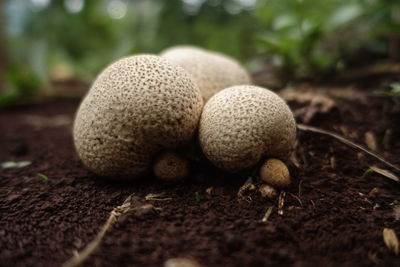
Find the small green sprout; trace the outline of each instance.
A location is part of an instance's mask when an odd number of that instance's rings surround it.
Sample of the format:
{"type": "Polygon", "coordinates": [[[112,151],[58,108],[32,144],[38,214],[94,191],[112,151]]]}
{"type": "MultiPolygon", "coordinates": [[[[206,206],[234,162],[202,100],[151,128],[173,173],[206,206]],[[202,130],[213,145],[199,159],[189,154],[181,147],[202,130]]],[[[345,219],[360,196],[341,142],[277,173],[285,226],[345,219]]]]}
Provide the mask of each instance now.
{"type": "Polygon", "coordinates": [[[44,181],[47,181],[49,179],[48,176],[45,175],[41,173],[37,173],[37,177],[38,177],[44,181]]]}
{"type": "Polygon", "coordinates": [[[370,168],[368,169],[363,173],[362,178],[364,178],[371,173],[374,172],[373,169],[370,168]]]}
{"type": "Polygon", "coordinates": [[[200,193],[196,191],[194,194],[195,196],[195,200],[197,203],[201,202],[202,199],[200,193]]]}

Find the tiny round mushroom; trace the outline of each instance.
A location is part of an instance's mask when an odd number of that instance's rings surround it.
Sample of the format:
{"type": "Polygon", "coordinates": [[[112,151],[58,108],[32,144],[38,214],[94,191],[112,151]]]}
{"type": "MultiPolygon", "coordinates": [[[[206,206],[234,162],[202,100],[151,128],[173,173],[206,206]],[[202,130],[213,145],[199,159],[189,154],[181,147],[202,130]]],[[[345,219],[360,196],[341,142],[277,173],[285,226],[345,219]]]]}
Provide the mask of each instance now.
{"type": "Polygon", "coordinates": [[[262,180],[268,184],[276,188],[282,189],[290,185],[291,184],[291,180],[289,171],[286,165],[281,160],[272,158],[270,159],[269,159],[265,162],[264,163],[260,169],[260,176],[261,180],[262,180]]]}
{"type": "Polygon", "coordinates": [[[188,175],[189,171],[189,161],[178,154],[174,152],[167,151],[160,154],[155,161],[153,166],[153,170],[154,174],[158,179],[166,181],[176,181],[184,179],[188,175]]]}
{"type": "Polygon", "coordinates": [[[278,194],[277,190],[273,187],[267,184],[263,184],[259,186],[259,192],[260,192],[262,197],[264,198],[275,199],[278,195],[278,194]]]}
{"type": "Polygon", "coordinates": [[[260,87],[248,85],[234,86],[223,90],[213,96],[204,106],[199,126],[199,139],[202,150],[208,159],[216,166],[232,173],[252,168],[263,158],[268,156],[285,157],[291,152],[294,147],[296,136],[296,125],[292,112],[284,101],[275,93],[267,89],[260,87]]]}
{"type": "Polygon", "coordinates": [[[251,80],[250,76],[244,68],[234,59],[223,54],[192,46],[176,46],[165,50],[160,54],[162,56],[186,69],[194,78],[197,82],[204,99],[206,101],[214,94],[223,89],[231,86],[245,84],[251,84],[251,80]]]}
{"type": "Polygon", "coordinates": [[[90,90],[82,102],[75,117],[73,132],[75,148],[80,158],[86,166],[98,175],[105,176],[116,179],[130,179],[142,177],[151,169],[151,159],[161,151],[167,149],[173,149],[190,141],[197,127],[203,104],[201,94],[196,83],[187,71],[161,57],[152,55],[138,55],[121,59],[104,69],[94,82],[90,90]]]}

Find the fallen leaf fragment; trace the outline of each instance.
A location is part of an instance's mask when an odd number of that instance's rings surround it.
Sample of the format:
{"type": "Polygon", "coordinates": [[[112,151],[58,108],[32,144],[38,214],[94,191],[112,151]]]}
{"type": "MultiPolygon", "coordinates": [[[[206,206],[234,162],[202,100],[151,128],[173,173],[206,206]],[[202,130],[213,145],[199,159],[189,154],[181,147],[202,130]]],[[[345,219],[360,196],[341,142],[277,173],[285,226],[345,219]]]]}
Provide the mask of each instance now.
{"type": "Polygon", "coordinates": [[[16,168],[22,168],[31,165],[31,162],[29,161],[21,161],[17,162],[9,161],[5,161],[7,162],[3,162],[0,164],[3,169],[16,168]]]}
{"type": "Polygon", "coordinates": [[[384,242],[388,249],[394,253],[396,255],[400,254],[399,253],[399,241],[396,234],[394,230],[389,228],[384,228],[383,233],[383,238],[384,242]]]}
{"type": "Polygon", "coordinates": [[[400,178],[394,174],[384,169],[382,169],[378,167],[374,166],[370,166],[370,169],[375,172],[381,175],[385,176],[385,177],[397,182],[400,183],[400,178]]]}
{"type": "Polygon", "coordinates": [[[164,267],[201,267],[202,265],[196,261],[192,259],[188,258],[170,258],[172,259],[168,259],[164,264],[164,267]]]}
{"type": "Polygon", "coordinates": [[[378,146],[375,134],[373,132],[369,131],[367,132],[366,132],[364,136],[365,142],[367,144],[368,148],[372,150],[372,151],[376,151],[378,150],[378,146]]]}
{"type": "Polygon", "coordinates": [[[267,210],[262,219],[261,222],[265,223],[267,222],[269,218],[272,213],[273,210],[273,206],[270,206],[267,210]]]}

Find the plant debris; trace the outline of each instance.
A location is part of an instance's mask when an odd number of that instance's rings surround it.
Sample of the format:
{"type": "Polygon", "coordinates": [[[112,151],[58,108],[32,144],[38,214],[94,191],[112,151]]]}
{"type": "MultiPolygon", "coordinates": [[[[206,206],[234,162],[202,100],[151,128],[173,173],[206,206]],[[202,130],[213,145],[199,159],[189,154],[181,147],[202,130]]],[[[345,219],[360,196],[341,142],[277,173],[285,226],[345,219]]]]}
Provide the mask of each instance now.
{"type": "Polygon", "coordinates": [[[337,139],[338,140],[349,146],[357,149],[371,156],[387,165],[395,170],[400,172],[400,168],[387,161],[381,157],[374,153],[355,143],[335,133],[310,126],[301,124],[297,124],[297,127],[299,130],[308,131],[321,134],[327,135],[337,139]]]}
{"type": "Polygon", "coordinates": [[[285,195],[286,195],[285,191],[281,191],[279,195],[278,202],[278,214],[282,216],[284,212],[283,210],[285,201],[285,195]]]}
{"type": "Polygon", "coordinates": [[[252,202],[252,198],[246,194],[248,194],[248,193],[257,189],[257,188],[253,183],[253,178],[251,177],[249,177],[245,182],[239,189],[237,194],[238,200],[239,202],[244,200],[248,202],[252,202]]]}
{"type": "Polygon", "coordinates": [[[388,249],[396,255],[400,254],[399,253],[399,241],[396,234],[394,230],[389,228],[384,228],[383,233],[383,238],[384,242],[388,249]]]}
{"type": "Polygon", "coordinates": [[[384,169],[382,169],[376,166],[370,166],[370,170],[371,170],[381,175],[398,183],[400,183],[400,178],[394,174],[384,169]]]}
{"type": "Polygon", "coordinates": [[[368,148],[372,150],[373,151],[377,151],[378,149],[378,143],[376,139],[376,137],[374,133],[370,131],[369,131],[365,133],[364,138],[366,144],[368,148]]]}
{"type": "Polygon", "coordinates": [[[112,210],[108,219],[102,228],[93,241],[92,241],[83,249],[81,253],[75,253],[74,257],[73,257],[68,261],[61,266],[66,267],[71,267],[80,266],[96,249],[102,241],[104,236],[108,230],[112,227],[121,215],[126,214],[133,212],[142,213],[146,213],[149,211],[157,211],[161,209],[156,207],[150,204],[147,204],[139,206],[135,206],[138,202],[133,193],[131,195],[126,198],[122,205],[118,206],[112,210]]]}
{"type": "Polygon", "coordinates": [[[151,193],[145,196],[145,200],[148,201],[168,201],[173,199],[169,197],[162,197],[166,194],[163,192],[161,193],[151,193]]]}
{"type": "Polygon", "coordinates": [[[269,218],[272,213],[273,210],[273,206],[270,206],[267,210],[262,219],[261,222],[265,223],[267,222],[269,218]]]}
{"type": "Polygon", "coordinates": [[[32,164],[31,163],[30,161],[23,161],[15,162],[11,161],[7,161],[0,164],[3,169],[16,168],[21,168],[26,167],[32,164]]]}
{"type": "Polygon", "coordinates": [[[307,92],[300,90],[290,90],[289,89],[281,91],[281,95],[286,101],[291,102],[295,102],[298,104],[302,105],[302,107],[294,110],[294,114],[297,119],[299,119],[305,123],[309,123],[319,114],[326,114],[332,111],[336,106],[335,101],[329,97],[321,94],[317,94],[314,92],[307,92]]]}

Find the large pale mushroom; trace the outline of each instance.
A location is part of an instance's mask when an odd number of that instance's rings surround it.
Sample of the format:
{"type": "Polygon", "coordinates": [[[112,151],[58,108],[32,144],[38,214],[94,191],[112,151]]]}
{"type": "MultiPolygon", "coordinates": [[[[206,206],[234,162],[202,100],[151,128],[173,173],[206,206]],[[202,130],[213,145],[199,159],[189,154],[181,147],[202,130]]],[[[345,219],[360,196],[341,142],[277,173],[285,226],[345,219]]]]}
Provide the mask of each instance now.
{"type": "Polygon", "coordinates": [[[73,132],[75,146],[79,156],[85,165],[94,172],[100,175],[116,178],[137,178],[142,176],[151,168],[153,158],[162,150],[175,148],[189,141],[197,128],[203,104],[201,94],[196,83],[184,69],[158,56],[148,55],[138,55],[122,59],[108,66],[95,80],[89,92],[82,102],[76,115],[73,132]]]}

